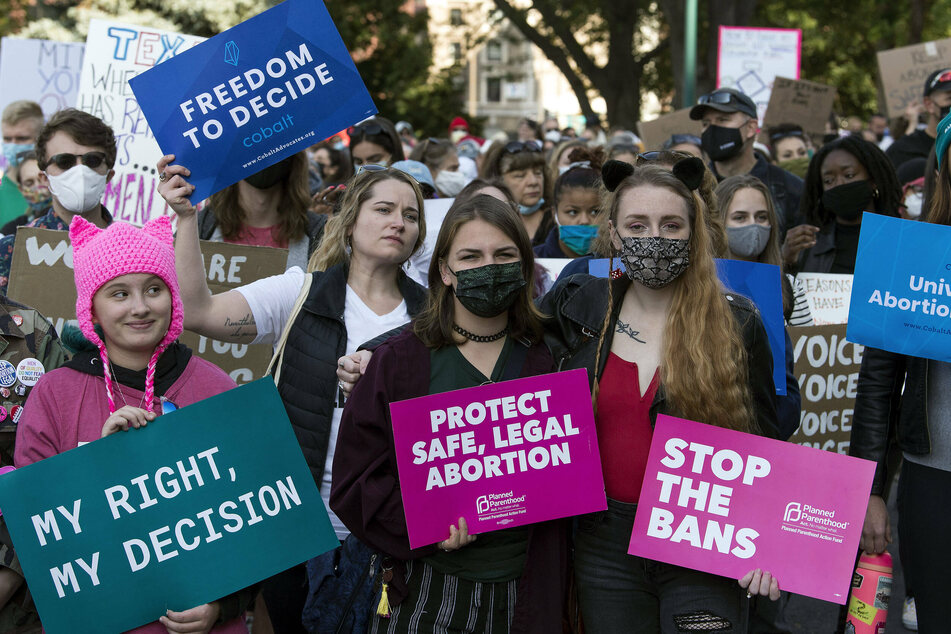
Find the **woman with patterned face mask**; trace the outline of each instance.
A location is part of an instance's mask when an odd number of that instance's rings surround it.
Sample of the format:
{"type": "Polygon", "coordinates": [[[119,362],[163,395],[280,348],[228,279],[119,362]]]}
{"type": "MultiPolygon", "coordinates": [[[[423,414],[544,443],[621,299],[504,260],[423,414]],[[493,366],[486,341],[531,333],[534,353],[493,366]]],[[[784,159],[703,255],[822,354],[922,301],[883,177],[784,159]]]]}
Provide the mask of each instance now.
{"type": "Polygon", "coordinates": [[[35,218],[43,216],[49,211],[52,201],[52,195],[47,185],[41,182],[39,175],[40,171],[36,158],[35,152],[29,151],[19,155],[17,168],[13,168],[11,175],[16,182],[20,192],[28,204],[26,213],[13,219],[0,228],[0,234],[6,235],[15,233],[16,227],[24,225],[35,218]]]}
{"type": "Polygon", "coordinates": [[[567,521],[546,522],[470,536],[463,517],[446,530],[444,541],[412,550],[409,545],[391,431],[389,402],[554,371],[552,359],[542,340],[542,317],[532,302],[533,258],[528,235],[515,210],[495,197],[479,195],[451,207],[440,229],[429,270],[430,292],[425,308],[412,327],[378,347],[347,402],[337,440],[330,507],[360,540],[385,553],[391,577],[385,575],[388,621],[375,616],[371,631],[429,632],[438,631],[508,632],[514,621],[525,631],[525,618],[531,618],[530,631],[559,632],[566,584],[567,521]],[[470,611],[470,606],[495,604],[495,609],[470,611]]]}
{"type": "Polygon", "coordinates": [[[752,594],[779,598],[778,582],[768,572],[752,571],[738,581],[626,555],[641,486],[644,477],[656,413],[669,413],[729,429],[777,437],[771,355],[763,325],[754,306],[742,297],[724,293],[716,275],[705,205],[696,193],[705,172],[701,159],[687,158],[674,165],[672,172],[651,164],[636,167],[608,160],[601,173],[607,193],[604,210],[613,246],[627,273],[616,272],[608,279],[577,275],[559,281],[539,306],[546,315],[546,340],[560,370],[586,368],[590,377],[608,505],[608,510],[580,517],[575,537],[575,570],[584,625],[589,633],[630,631],[633,623],[644,632],[679,632],[685,613],[702,614],[703,624],[690,623],[695,629],[729,629],[739,622],[752,594]]]}

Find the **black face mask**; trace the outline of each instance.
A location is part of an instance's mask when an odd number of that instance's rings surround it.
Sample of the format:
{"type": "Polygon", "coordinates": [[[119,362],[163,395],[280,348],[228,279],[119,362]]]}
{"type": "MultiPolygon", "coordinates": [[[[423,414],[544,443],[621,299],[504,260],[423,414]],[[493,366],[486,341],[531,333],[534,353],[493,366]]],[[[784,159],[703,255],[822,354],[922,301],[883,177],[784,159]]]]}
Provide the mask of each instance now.
{"type": "Polygon", "coordinates": [[[845,221],[853,221],[858,219],[863,212],[869,209],[874,196],[870,183],[865,179],[844,184],[825,191],[822,196],[822,203],[824,208],[830,211],[838,218],[845,221]]]}
{"type": "Polygon", "coordinates": [[[483,318],[495,317],[507,311],[517,299],[519,291],[526,285],[521,268],[521,261],[502,264],[492,264],[470,269],[455,271],[449,270],[458,278],[455,294],[461,304],[472,313],[483,318]]]}
{"type": "Polygon", "coordinates": [[[704,152],[714,161],[725,161],[737,156],[743,151],[743,138],[738,128],[729,128],[710,124],[703,132],[701,138],[701,146],[704,152]]]}
{"type": "Polygon", "coordinates": [[[258,189],[268,189],[286,178],[289,174],[291,170],[291,158],[283,160],[260,171],[244,179],[245,182],[258,189]]]}

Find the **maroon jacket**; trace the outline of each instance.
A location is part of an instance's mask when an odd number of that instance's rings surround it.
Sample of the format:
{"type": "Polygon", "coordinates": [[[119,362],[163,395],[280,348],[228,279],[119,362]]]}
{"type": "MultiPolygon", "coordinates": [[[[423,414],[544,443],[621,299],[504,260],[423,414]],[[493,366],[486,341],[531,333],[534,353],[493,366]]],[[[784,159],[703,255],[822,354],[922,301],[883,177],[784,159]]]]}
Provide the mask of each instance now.
{"type": "MultiPolygon", "coordinates": [[[[335,450],[330,507],[356,537],[373,548],[396,559],[388,594],[391,604],[398,605],[408,596],[403,561],[437,553],[436,544],[416,549],[410,549],[399,483],[388,403],[428,395],[430,379],[430,352],[409,328],[376,349],[365,374],[356,386],[345,407],[335,450]]],[[[568,519],[530,525],[526,564],[517,587],[517,598],[511,632],[560,632],[568,575],[568,519]]],[[[528,350],[520,377],[527,377],[554,371],[554,363],[546,346],[540,342],[528,350]]]]}

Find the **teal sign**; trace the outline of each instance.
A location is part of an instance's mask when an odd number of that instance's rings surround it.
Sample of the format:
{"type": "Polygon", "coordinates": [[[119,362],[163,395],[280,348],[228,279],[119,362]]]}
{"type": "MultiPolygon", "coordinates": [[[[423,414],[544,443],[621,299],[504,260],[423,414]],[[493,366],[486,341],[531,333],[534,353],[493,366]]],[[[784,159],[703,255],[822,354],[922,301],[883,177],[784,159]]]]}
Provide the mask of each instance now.
{"type": "Polygon", "coordinates": [[[0,476],[0,505],[46,632],[122,632],[158,619],[168,609],[179,611],[216,600],[340,545],[272,380],[262,379],[162,416],[145,428],[116,434],[0,476]]]}

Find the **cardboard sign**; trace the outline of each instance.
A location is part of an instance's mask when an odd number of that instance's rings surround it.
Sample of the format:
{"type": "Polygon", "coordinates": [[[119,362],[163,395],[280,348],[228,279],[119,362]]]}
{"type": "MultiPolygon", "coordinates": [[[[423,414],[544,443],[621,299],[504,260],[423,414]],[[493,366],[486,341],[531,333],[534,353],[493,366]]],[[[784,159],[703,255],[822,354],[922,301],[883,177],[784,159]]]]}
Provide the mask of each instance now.
{"type": "Polygon", "coordinates": [[[863,217],[854,274],[847,335],[849,340],[872,347],[907,355],[951,362],[951,240],[951,227],[884,216],[866,212],[863,217]]]}
{"type": "Polygon", "coordinates": [[[864,352],[864,346],[846,340],[846,325],[841,325],[790,327],[790,337],[794,346],[795,372],[800,388],[801,402],[800,427],[789,440],[794,443],[823,450],[844,454],[848,453],[859,372],[864,352]]]}
{"type": "Polygon", "coordinates": [[[628,552],[634,555],[737,579],[754,569],[769,570],[785,591],[843,604],[847,599],[875,466],[872,462],[663,415],[658,415],[628,552]]]}
{"type": "Polygon", "coordinates": [[[524,378],[391,403],[390,407],[401,490],[410,544],[414,549],[449,538],[448,526],[465,517],[471,534],[480,533],[606,509],[606,500],[586,370],[573,371],[524,378]]]}
{"type": "Polygon", "coordinates": [[[801,33],[800,29],[784,29],[720,26],[717,74],[717,87],[732,87],[746,94],[756,103],[761,126],[770,99],[770,95],[776,76],[800,79],[801,33]]]}
{"type": "MultiPolygon", "coordinates": [[[[65,322],[75,324],[76,291],[73,272],[72,251],[67,232],[25,227],[20,227],[17,232],[8,291],[9,297],[26,305],[34,307],[51,320],[60,334],[65,322]]],[[[214,293],[223,292],[268,276],[282,273],[286,268],[287,250],[200,241],[209,289],[214,293]]],[[[179,339],[196,354],[223,369],[240,385],[263,376],[272,355],[272,347],[266,344],[252,345],[220,342],[185,331],[179,339]]]]}
{"type": "Polygon", "coordinates": [[[156,620],[168,610],[181,611],[216,600],[340,545],[272,380],[264,379],[158,417],[145,428],[115,434],[11,472],[0,478],[0,506],[46,632],[120,632],[156,620]]]}
{"type": "MultiPolygon", "coordinates": [[[[773,362],[773,380],[776,394],[786,395],[785,346],[785,329],[782,305],[781,272],[778,266],[730,259],[715,259],[719,279],[726,289],[742,295],[751,300],[759,311],[769,341],[773,362]]],[[[589,263],[589,274],[598,277],[608,277],[611,259],[592,259],[589,263]]],[[[625,267],[619,259],[615,258],[612,263],[614,267],[623,271],[625,267]]]]}
{"type": "Polygon", "coordinates": [[[851,274],[799,273],[796,278],[796,282],[803,290],[812,315],[814,325],[841,324],[847,324],[851,297],[853,278],[851,274]]]}
{"type": "Polygon", "coordinates": [[[763,128],[785,123],[798,123],[809,135],[823,135],[832,110],[837,91],[834,87],[810,81],[776,76],[763,120],[763,128]]]}
{"type": "Polygon", "coordinates": [[[155,217],[169,214],[165,201],[156,191],[158,177],[155,166],[162,153],[129,86],[129,80],[138,74],[181,53],[200,42],[203,38],[110,21],[94,19],[90,21],[76,107],[101,119],[115,131],[118,150],[115,175],[107,185],[102,202],[116,219],[140,225],[155,217]]]}
{"type": "Polygon", "coordinates": [[[208,41],[130,81],[162,149],[191,170],[189,181],[196,187],[191,199],[194,203],[374,114],[376,109],[323,3],[310,0],[288,0],[214,37],[208,41]]]}
{"type": "Polygon", "coordinates": [[[645,151],[660,150],[664,142],[674,134],[689,134],[701,137],[701,122],[690,119],[689,114],[691,108],[684,108],[650,121],[637,123],[639,134],[645,145],[645,151]]]}
{"type": "Polygon", "coordinates": [[[39,104],[47,118],[59,110],[75,106],[84,54],[85,44],[80,42],[57,42],[44,40],[4,37],[0,43],[0,110],[16,100],[30,100],[39,104]]]}
{"type": "Polygon", "coordinates": [[[940,69],[951,68],[951,38],[933,41],[877,52],[877,59],[888,118],[902,116],[906,107],[914,101],[922,101],[924,92],[924,84],[930,73],[940,69]]]}

